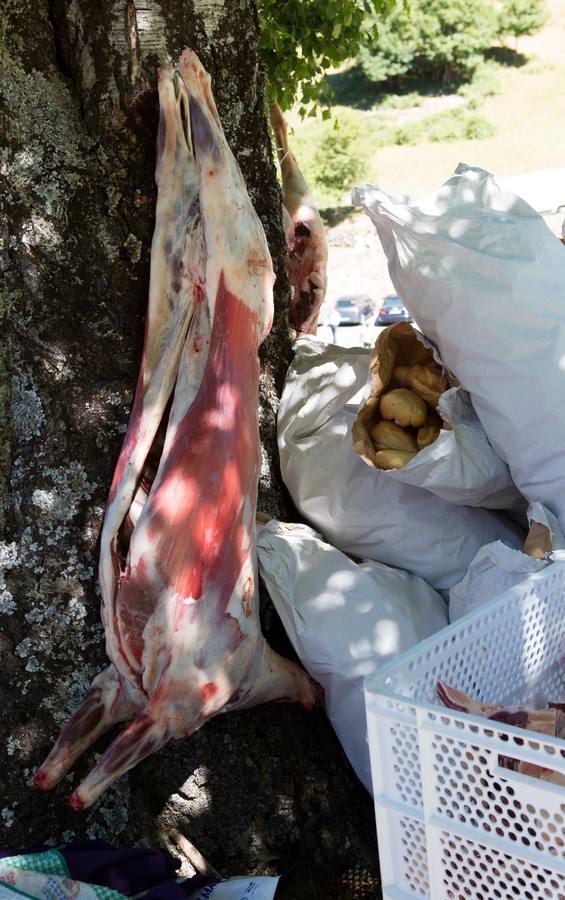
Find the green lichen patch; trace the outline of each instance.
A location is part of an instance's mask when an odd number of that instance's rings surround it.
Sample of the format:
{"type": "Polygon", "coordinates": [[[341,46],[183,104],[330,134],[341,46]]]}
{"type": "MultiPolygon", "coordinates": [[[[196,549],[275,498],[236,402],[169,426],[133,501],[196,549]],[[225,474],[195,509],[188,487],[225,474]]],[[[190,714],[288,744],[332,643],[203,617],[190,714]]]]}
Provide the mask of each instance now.
{"type": "Polygon", "coordinates": [[[37,207],[38,199],[45,215],[59,219],[64,217],[68,201],[81,184],[87,163],[85,155],[94,145],[92,139],[85,133],[75,102],[63,80],[55,72],[51,77],[34,70],[27,73],[18,65],[0,71],[0,103],[5,107],[7,127],[4,136],[4,147],[0,156],[0,173],[5,176],[7,185],[7,200],[14,202],[21,199],[37,207]]]}
{"type": "MultiPolygon", "coordinates": [[[[10,379],[8,374],[9,366],[9,349],[6,341],[0,343],[0,534],[3,530],[6,510],[9,474],[11,465],[11,444],[12,432],[9,419],[12,400],[11,394],[10,379]]],[[[2,318],[0,314],[0,326],[2,318]]]]}
{"type": "Polygon", "coordinates": [[[141,257],[142,242],[130,232],[124,242],[124,248],[128,254],[132,264],[136,264],[141,257]]]}
{"type": "Polygon", "coordinates": [[[30,375],[23,371],[19,371],[14,374],[12,378],[11,405],[12,420],[19,440],[26,443],[39,436],[45,423],[45,417],[41,400],[36,387],[30,375]]]}
{"type": "Polygon", "coordinates": [[[15,542],[8,543],[4,542],[0,542],[0,614],[7,615],[11,615],[17,610],[17,605],[11,593],[8,589],[5,578],[7,571],[19,565],[18,549],[15,542]]]}
{"type": "Polygon", "coordinates": [[[68,523],[78,514],[82,500],[87,500],[91,498],[96,485],[88,481],[87,473],[78,461],[71,461],[68,465],[55,468],[47,467],[43,470],[43,474],[47,481],[47,487],[35,489],[31,497],[31,503],[39,510],[40,524],[44,539],[48,545],[55,545],[68,534],[68,523]]]}

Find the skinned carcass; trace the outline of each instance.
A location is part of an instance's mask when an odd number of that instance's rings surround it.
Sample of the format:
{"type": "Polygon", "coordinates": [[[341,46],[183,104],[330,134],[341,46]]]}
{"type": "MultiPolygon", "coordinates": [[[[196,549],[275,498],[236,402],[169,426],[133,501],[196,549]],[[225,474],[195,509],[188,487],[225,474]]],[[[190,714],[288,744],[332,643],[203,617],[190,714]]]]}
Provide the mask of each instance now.
{"type": "Polygon", "coordinates": [[[319,314],[326,293],[328,248],[323,223],[310,190],[289,147],[286,121],[278,105],[274,103],[270,112],[271,123],[275,137],[282,179],[283,211],[289,258],[288,273],[293,292],[289,313],[289,323],[299,333],[316,334],[319,314]]]}
{"type": "Polygon", "coordinates": [[[131,417],[110,492],[101,540],[100,577],[103,622],[110,665],[95,679],[83,703],[67,724],[33,781],[45,791],[58,783],[88,747],[115,722],[134,720],[114,741],[68,800],[76,810],[90,805],[115,779],[174,737],[189,736],[215,714],[275,700],[297,701],[310,708],[320,691],[301,668],[273,652],[260,632],[254,535],[260,452],[258,430],[258,346],[271,329],[273,270],[263,229],[248,196],[241,174],[223,134],[207,75],[193,51],[184,50],[178,65],[158,70],[160,112],[156,176],[158,192],[144,351],[131,417]]]}

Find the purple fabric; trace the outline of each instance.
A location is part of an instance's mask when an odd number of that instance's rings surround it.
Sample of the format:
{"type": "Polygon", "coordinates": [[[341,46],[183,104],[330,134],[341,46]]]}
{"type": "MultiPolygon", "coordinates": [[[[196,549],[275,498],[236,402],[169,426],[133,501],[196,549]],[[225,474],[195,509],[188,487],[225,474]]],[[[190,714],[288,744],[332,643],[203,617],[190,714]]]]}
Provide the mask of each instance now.
{"type": "MultiPolygon", "coordinates": [[[[180,884],[175,881],[180,861],[165,851],[148,848],[116,848],[106,842],[85,840],[74,842],[54,848],[64,857],[71,877],[77,880],[110,888],[127,895],[149,890],[146,900],[184,900],[187,894],[214,883],[218,880],[198,875],[180,884]]],[[[46,851],[52,849],[44,845],[35,845],[31,848],[0,851],[0,858],[46,851]]]]}
{"type": "Polygon", "coordinates": [[[57,849],[65,858],[71,876],[77,880],[109,887],[125,894],[132,894],[160,884],[169,879],[175,879],[177,870],[180,866],[180,861],[166,852],[149,848],[116,848],[102,841],[77,841],[57,849]]]}

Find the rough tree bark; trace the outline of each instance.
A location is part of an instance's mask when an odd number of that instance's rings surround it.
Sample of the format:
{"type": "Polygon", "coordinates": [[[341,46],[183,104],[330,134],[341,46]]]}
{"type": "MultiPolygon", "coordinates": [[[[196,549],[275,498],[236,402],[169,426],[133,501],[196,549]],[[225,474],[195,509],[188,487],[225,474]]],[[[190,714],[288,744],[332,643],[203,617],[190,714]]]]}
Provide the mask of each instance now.
{"type": "MultiPolygon", "coordinates": [[[[264,455],[259,508],[282,516],[290,513],[276,463],[274,433],[277,398],[290,354],[286,322],[288,291],[278,189],[264,110],[262,73],[256,50],[257,14],[252,0],[7,0],[0,11],[0,106],[4,139],[0,162],[4,214],[0,222],[0,264],[3,286],[0,340],[0,600],[1,704],[0,829],[3,848],[89,835],[125,844],[164,842],[171,826],[185,832],[222,872],[293,869],[296,881],[307,866],[323,869],[342,899],[349,895],[343,877],[358,864],[371,875],[376,871],[371,804],[349,769],[321,712],[309,715],[296,708],[277,706],[216,719],[189,741],[173,743],[125,777],[85,814],[76,815],[63,803],[70,781],[49,796],[33,793],[30,777],[64,721],[105,661],[96,582],[97,544],[107,491],[127,421],[142,342],[155,197],[154,152],[157,118],[155,69],[190,44],[210,71],[221,119],[266,230],[277,273],[275,324],[262,356],[261,426],[264,455]]],[[[288,652],[275,615],[267,613],[266,628],[276,647],[288,652]]],[[[316,871],[321,893],[313,895],[307,883],[292,897],[334,896],[316,871]]]]}

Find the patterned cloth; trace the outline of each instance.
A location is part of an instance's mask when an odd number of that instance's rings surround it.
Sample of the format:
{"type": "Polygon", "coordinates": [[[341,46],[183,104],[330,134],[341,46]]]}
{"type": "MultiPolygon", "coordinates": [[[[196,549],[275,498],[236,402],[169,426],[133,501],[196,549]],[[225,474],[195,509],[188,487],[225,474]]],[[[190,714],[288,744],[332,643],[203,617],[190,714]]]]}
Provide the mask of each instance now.
{"type": "Polygon", "coordinates": [[[64,857],[57,849],[38,853],[21,854],[0,859],[0,898],[11,898],[15,900],[16,895],[44,900],[121,900],[124,895],[108,887],[82,882],[72,878],[64,857]]]}
{"type": "Polygon", "coordinates": [[[0,900],[16,900],[17,895],[42,900],[115,900],[142,893],[144,900],[186,900],[187,895],[218,880],[197,875],[180,883],[176,879],[180,861],[164,851],[147,848],[116,848],[104,841],[77,841],[54,849],[41,846],[23,850],[0,851],[0,900]]]}

